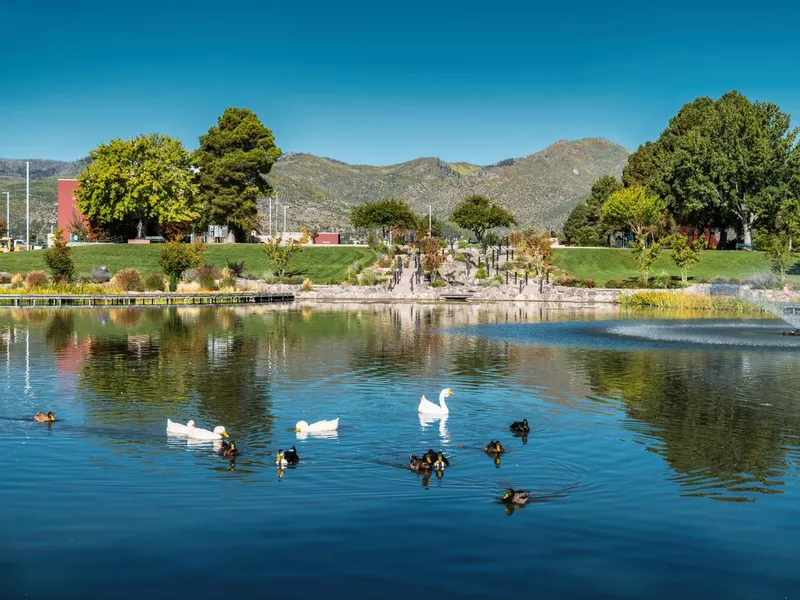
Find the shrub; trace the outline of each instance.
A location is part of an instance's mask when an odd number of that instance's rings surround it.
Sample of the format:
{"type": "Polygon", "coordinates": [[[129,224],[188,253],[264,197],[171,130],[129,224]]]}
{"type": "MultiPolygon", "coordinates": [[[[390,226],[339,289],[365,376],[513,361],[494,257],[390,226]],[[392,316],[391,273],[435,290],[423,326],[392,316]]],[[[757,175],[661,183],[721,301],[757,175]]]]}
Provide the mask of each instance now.
{"type": "Polygon", "coordinates": [[[165,281],[164,276],[160,273],[151,273],[144,277],[143,286],[144,290],[149,291],[154,291],[163,292],[165,288],[165,281]]]}
{"type": "Polygon", "coordinates": [[[764,312],[759,307],[738,298],[730,296],[708,296],[683,292],[641,291],[619,297],[621,305],[627,307],[648,307],[687,310],[704,310],[716,312],[764,312]]]}
{"type": "MultiPolygon", "coordinates": [[[[564,276],[554,280],[554,284],[565,287],[588,288],[595,288],[597,283],[593,280],[583,280],[579,279],[569,276],[564,276]]],[[[619,281],[614,283],[620,283],[619,281]]]]}
{"type": "Polygon", "coordinates": [[[742,283],[749,286],[753,289],[771,289],[777,286],[778,282],[778,279],[774,273],[759,273],[751,276],[742,283]]]}
{"type": "Polygon", "coordinates": [[[377,266],[380,268],[391,268],[393,264],[393,259],[389,256],[382,256],[377,262],[377,266]]]}
{"type": "Polygon", "coordinates": [[[458,245],[458,249],[464,249],[468,247],[468,242],[465,240],[459,240],[458,245]]]}
{"type": "Polygon", "coordinates": [[[358,277],[358,285],[369,286],[376,285],[378,281],[378,277],[374,270],[370,269],[365,269],[358,277]]]}
{"type": "Polygon", "coordinates": [[[108,283],[111,279],[111,275],[107,268],[104,265],[100,267],[90,270],[86,278],[88,282],[98,284],[108,283]]]}
{"type": "Polygon", "coordinates": [[[220,289],[231,290],[236,290],[236,279],[229,277],[223,277],[220,281],[219,285],[220,289]]]}
{"type": "Polygon", "coordinates": [[[301,290],[304,291],[311,291],[312,289],[313,283],[311,279],[309,278],[305,278],[301,286],[301,290]]]}
{"type": "Polygon", "coordinates": [[[186,270],[199,267],[202,263],[202,258],[204,253],[208,246],[200,241],[188,244],[177,241],[171,241],[161,245],[159,253],[159,263],[164,273],[169,279],[171,289],[176,289],[177,283],[181,276],[186,270]]]}
{"type": "Polygon", "coordinates": [[[143,291],[143,287],[140,272],[136,269],[131,268],[121,270],[115,274],[111,281],[111,286],[121,291],[127,292],[136,291],[138,292],[143,291]]]}
{"type": "Polygon", "coordinates": [[[613,289],[622,287],[622,282],[618,280],[616,280],[610,279],[612,280],[608,280],[605,284],[605,288],[609,288],[613,289]]]}
{"type": "Polygon", "coordinates": [[[25,289],[33,289],[44,286],[48,280],[46,273],[43,271],[31,271],[26,274],[24,285],[25,289]]]}
{"type": "Polygon", "coordinates": [[[213,291],[217,289],[216,281],[219,274],[213,267],[206,265],[197,269],[197,280],[202,290],[213,291]]]}
{"type": "Polygon", "coordinates": [[[234,278],[241,277],[244,272],[245,263],[244,261],[238,262],[228,260],[225,267],[230,273],[230,277],[234,278]]]}
{"type": "Polygon", "coordinates": [[[5,284],[11,283],[12,278],[10,274],[6,272],[2,272],[1,274],[0,272],[0,283],[5,284]]]}
{"type": "Polygon", "coordinates": [[[442,279],[442,278],[438,276],[430,283],[430,287],[435,288],[440,288],[445,287],[445,283],[442,279]]]}
{"type": "Polygon", "coordinates": [[[481,267],[477,270],[475,275],[476,279],[484,279],[487,277],[487,273],[484,267],[481,267]]]}
{"type": "Polygon", "coordinates": [[[15,273],[11,278],[10,284],[12,288],[18,288],[23,286],[25,282],[25,277],[19,273],[15,273]]]}
{"type": "Polygon", "coordinates": [[[71,256],[71,248],[68,247],[66,241],[63,237],[63,228],[55,229],[53,246],[44,251],[43,256],[45,262],[52,275],[54,281],[61,282],[68,282],[72,279],[75,270],[74,263],[71,256]]]}

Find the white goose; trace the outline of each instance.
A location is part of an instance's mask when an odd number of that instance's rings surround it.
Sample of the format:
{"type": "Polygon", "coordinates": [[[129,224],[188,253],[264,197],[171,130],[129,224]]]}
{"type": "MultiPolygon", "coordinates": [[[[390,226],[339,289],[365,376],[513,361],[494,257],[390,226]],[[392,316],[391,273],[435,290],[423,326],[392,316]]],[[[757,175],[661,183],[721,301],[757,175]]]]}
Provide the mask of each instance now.
{"type": "Polygon", "coordinates": [[[224,426],[216,426],[213,431],[211,431],[195,427],[193,423],[192,426],[187,426],[187,437],[200,440],[220,440],[224,437],[229,437],[229,436],[224,426]]]}
{"type": "Polygon", "coordinates": [[[196,423],[192,420],[188,421],[186,425],[171,421],[168,417],[166,430],[168,433],[182,435],[187,435],[187,431],[189,427],[194,427],[196,423]]]}
{"type": "Polygon", "coordinates": [[[439,399],[439,406],[426,399],[424,395],[421,398],[418,408],[418,412],[420,413],[436,415],[448,415],[449,411],[444,398],[455,394],[450,388],[445,388],[440,392],[439,399]]]}
{"type": "Polygon", "coordinates": [[[338,431],[339,418],[332,420],[323,420],[310,424],[305,421],[301,421],[297,422],[295,429],[296,432],[305,433],[317,433],[338,431]]]}

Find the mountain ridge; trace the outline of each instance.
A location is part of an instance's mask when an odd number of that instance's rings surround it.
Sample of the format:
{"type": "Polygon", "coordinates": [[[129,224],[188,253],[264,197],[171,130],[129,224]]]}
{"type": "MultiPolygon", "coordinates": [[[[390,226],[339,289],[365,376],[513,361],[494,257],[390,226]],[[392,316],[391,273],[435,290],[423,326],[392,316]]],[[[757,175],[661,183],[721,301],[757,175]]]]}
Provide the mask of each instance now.
{"type": "MultiPolygon", "coordinates": [[[[384,166],[351,164],[335,159],[302,152],[286,152],[275,164],[267,177],[275,189],[279,204],[287,206],[289,227],[297,228],[302,224],[327,229],[348,229],[351,207],[369,201],[395,199],[405,199],[418,214],[427,213],[430,204],[434,216],[446,219],[458,203],[472,193],[484,194],[502,203],[517,216],[519,226],[543,229],[559,229],[569,213],[588,193],[594,180],[604,175],[620,176],[630,151],[620,145],[601,138],[584,138],[579,140],[560,140],[533,154],[501,160],[489,165],[479,165],[463,161],[449,162],[437,157],[420,157],[399,163],[384,166]]],[[[88,163],[88,157],[73,161],[31,160],[32,193],[31,197],[32,229],[44,233],[54,221],[56,196],[55,178],[75,178],[88,163]]],[[[25,160],[0,159],[0,190],[13,190],[12,224],[20,218],[19,193],[24,194],[25,160]]],[[[260,204],[264,213],[268,201],[263,200],[260,204]]]]}

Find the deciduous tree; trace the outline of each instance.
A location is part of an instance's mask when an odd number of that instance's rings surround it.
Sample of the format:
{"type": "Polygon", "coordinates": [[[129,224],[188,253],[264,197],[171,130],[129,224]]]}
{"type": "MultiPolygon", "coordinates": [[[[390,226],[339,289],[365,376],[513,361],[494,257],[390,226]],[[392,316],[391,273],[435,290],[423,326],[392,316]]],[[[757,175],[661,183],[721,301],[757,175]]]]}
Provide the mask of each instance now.
{"type": "Polygon", "coordinates": [[[91,161],[79,176],[79,183],[75,192],[78,207],[93,229],[104,229],[113,235],[133,235],[140,220],[143,224],[190,223],[198,217],[195,187],[190,170],[190,156],[179,141],[167,136],[152,134],[129,140],[116,139],[93,150],[89,156],[91,161]]]}
{"type": "Polygon", "coordinates": [[[675,234],[670,238],[671,248],[670,254],[673,261],[680,270],[682,281],[686,284],[688,277],[688,270],[691,265],[701,260],[701,253],[705,246],[705,241],[702,237],[692,242],[687,236],[680,234],[675,234]]]}
{"type": "Polygon", "coordinates": [[[284,243],[281,235],[277,237],[261,244],[262,249],[267,257],[275,266],[278,277],[284,277],[291,263],[293,257],[303,250],[302,245],[292,239],[287,239],[284,243]]]}
{"type": "Polygon", "coordinates": [[[386,200],[388,201],[369,202],[353,207],[351,214],[351,224],[357,229],[380,229],[382,235],[385,239],[390,229],[395,229],[405,231],[413,231],[417,226],[417,218],[406,202],[399,200],[386,200]]]}
{"type": "Polygon", "coordinates": [[[478,242],[482,241],[484,235],[487,230],[497,227],[508,227],[516,223],[515,217],[501,205],[482,195],[471,195],[459,204],[452,213],[451,220],[458,225],[474,233],[478,242]]]}
{"type": "Polygon", "coordinates": [[[636,185],[613,193],[603,207],[602,212],[602,222],[627,233],[632,233],[636,238],[646,242],[648,238],[652,238],[659,228],[665,224],[666,208],[662,200],[657,196],[648,192],[644,187],[636,185]]]}

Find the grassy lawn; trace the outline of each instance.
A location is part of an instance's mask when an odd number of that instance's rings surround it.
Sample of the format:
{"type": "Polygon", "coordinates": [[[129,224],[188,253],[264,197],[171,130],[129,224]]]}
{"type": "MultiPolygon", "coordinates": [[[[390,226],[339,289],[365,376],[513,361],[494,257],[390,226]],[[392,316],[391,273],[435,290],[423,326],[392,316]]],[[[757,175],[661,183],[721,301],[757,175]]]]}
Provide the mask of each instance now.
{"type": "MultiPolygon", "coordinates": [[[[594,279],[600,287],[608,280],[621,280],[638,277],[631,249],[555,248],[554,266],[567,271],[570,275],[583,279],[594,279]]],[[[744,279],[756,273],[769,272],[769,265],[762,252],[730,251],[704,251],[700,262],[694,264],[689,270],[689,280],[705,279],[709,280],[716,277],[744,279]]],[[[680,271],[669,257],[669,250],[664,250],[661,254],[652,271],[653,276],[668,275],[679,279],[680,271]]],[[[793,274],[800,274],[800,263],[796,263],[789,271],[793,274]]]]}
{"type": "MultiPolygon", "coordinates": [[[[347,267],[354,263],[369,267],[377,258],[370,249],[355,247],[320,246],[304,248],[302,252],[294,257],[292,264],[292,274],[310,278],[317,284],[342,281],[346,276],[347,267]]],[[[104,265],[113,273],[125,268],[135,268],[143,273],[160,272],[158,261],[159,244],[141,245],[111,244],[107,245],[80,246],[73,248],[73,257],[78,274],[84,274],[94,268],[104,265]]],[[[245,272],[261,277],[265,271],[273,271],[272,267],[258,244],[220,244],[210,246],[205,255],[206,263],[219,268],[224,267],[228,260],[245,263],[245,272]]],[[[0,253],[0,271],[14,273],[35,270],[46,270],[41,251],[13,253],[0,253]]]]}

